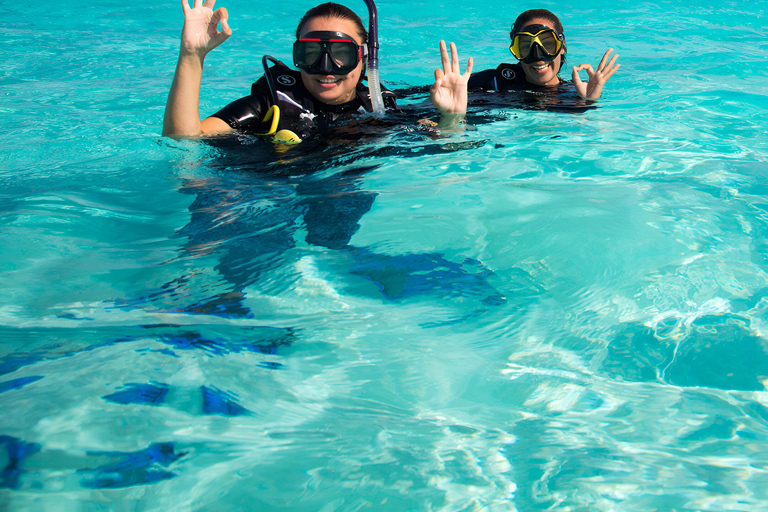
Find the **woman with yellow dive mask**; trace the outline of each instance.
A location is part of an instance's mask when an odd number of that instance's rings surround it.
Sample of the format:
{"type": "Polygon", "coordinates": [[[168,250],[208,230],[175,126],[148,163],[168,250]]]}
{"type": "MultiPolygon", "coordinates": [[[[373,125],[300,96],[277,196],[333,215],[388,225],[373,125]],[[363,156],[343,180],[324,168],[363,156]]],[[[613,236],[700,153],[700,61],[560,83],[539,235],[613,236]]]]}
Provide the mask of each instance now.
{"type": "MultiPolygon", "coordinates": [[[[436,80],[431,90],[431,101],[441,112],[466,112],[466,100],[462,103],[467,91],[504,91],[529,89],[556,88],[565,82],[558,76],[566,60],[567,47],[562,25],[558,17],[544,8],[524,11],[516,20],[510,33],[511,41],[509,49],[519,63],[515,64],[502,63],[495,69],[484,70],[470,76],[459,74],[458,62],[454,55],[453,61],[457,63],[455,71],[451,68],[436,74],[436,80]]],[[[589,63],[572,67],[573,86],[578,95],[588,101],[596,101],[601,95],[605,83],[621,67],[616,62],[619,55],[610,56],[614,49],[609,49],[604,55],[596,71],[589,63]],[[579,71],[587,71],[588,81],[584,82],[579,75],[579,71]]],[[[441,54],[444,64],[449,61],[445,44],[441,41],[441,54]]],[[[455,54],[455,46],[451,45],[451,53],[455,54]]]]}

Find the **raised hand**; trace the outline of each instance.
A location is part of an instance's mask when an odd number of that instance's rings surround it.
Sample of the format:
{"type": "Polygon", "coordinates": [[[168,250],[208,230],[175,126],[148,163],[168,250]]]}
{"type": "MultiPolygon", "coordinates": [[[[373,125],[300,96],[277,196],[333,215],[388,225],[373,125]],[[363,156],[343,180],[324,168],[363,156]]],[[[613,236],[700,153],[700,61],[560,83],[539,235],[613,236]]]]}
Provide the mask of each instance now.
{"type": "Polygon", "coordinates": [[[182,5],[184,12],[184,24],[181,39],[181,57],[195,55],[202,60],[208,52],[225,41],[233,33],[228,24],[228,14],[226,8],[220,8],[215,11],[213,9],[216,0],[194,0],[194,6],[190,8],[187,0],[182,0],[182,5]],[[222,30],[217,30],[220,22],[222,30]]]}
{"type": "Polygon", "coordinates": [[[451,55],[450,59],[445,42],[440,40],[440,51],[443,69],[435,69],[435,81],[430,90],[430,98],[435,107],[443,114],[465,113],[467,104],[467,85],[473,66],[473,59],[469,57],[466,71],[462,74],[460,70],[459,59],[457,49],[454,43],[450,43],[451,55]]]}
{"type": "Polygon", "coordinates": [[[573,66],[572,79],[577,91],[580,96],[588,100],[596,101],[600,97],[604,85],[608,80],[619,68],[621,64],[615,64],[619,54],[614,55],[608,62],[609,55],[614,51],[611,47],[604,55],[596,72],[590,64],[582,64],[578,66],[573,66]],[[589,78],[587,83],[582,82],[578,72],[582,70],[586,70],[589,78]]]}
{"type": "Polygon", "coordinates": [[[222,43],[233,33],[227,23],[228,15],[227,10],[223,8],[213,11],[215,0],[194,0],[194,7],[190,8],[187,0],[181,0],[185,18],[182,32],[180,53],[166,106],[163,124],[163,135],[176,137],[189,136],[196,137],[202,135],[225,132],[233,130],[227,123],[215,117],[207,118],[201,122],[199,115],[199,104],[200,88],[205,57],[208,52],[222,43]],[[217,30],[220,22],[222,30],[217,30]]]}

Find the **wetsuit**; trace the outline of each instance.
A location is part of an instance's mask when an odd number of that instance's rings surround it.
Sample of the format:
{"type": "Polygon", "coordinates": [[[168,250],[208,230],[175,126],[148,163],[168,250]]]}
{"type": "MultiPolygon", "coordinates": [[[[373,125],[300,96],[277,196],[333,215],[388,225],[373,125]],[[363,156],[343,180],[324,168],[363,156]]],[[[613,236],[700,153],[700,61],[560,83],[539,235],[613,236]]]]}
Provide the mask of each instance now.
{"type": "MultiPolygon", "coordinates": [[[[357,114],[372,111],[371,101],[368,89],[361,84],[357,85],[356,96],[352,101],[337,105],[331,105],[321,102],[312,96],[303,85],[300,72],[293,70],[282,64],[275,64],[269,71],[277,105],[280,107],[280,122],[277,130],[287,129],[295,133],[302,139],[336,121],[352,117],[357,114]]],[[[270,91],[270,83],[266,76],[253,83],[250,95],[231,103],[211,116],[221,119],[237,130],[248,133],[266,133],[269,129],[262,120],[269,109],[275,102],[270,91]]],[[[397,109],[395,95],[385,89],[382,93],[385,109],[397,109]]]]}
{"type": "Polygon", "coordinates": [[[481,90],[486,91],[501,91],[520,90],[524,89],[531,90],[544,87],[529,82],[521,65],[515,64],[502,63],[495,69],[486,70],[473,74],[470,78],[468,84],[468,90],[473,91],[481,90]]]}
{"type": "Polygon", "coordinates": [[[470,78],[468,84],[468,90],[474,93],[470,97],[469,104],[474,107],[509,108],[517,108],[537,110],[560,111],[575,113],[585,112],[596,107],[580,97],[573,84],[560,79],[560,83],[556,86],[541,86],[529,82],[521,65],[515,64],[502,63],[495,69],[484,70],[474,74],[470,78]],[[508,94],[499,95],[499,92],[508,94]]]}

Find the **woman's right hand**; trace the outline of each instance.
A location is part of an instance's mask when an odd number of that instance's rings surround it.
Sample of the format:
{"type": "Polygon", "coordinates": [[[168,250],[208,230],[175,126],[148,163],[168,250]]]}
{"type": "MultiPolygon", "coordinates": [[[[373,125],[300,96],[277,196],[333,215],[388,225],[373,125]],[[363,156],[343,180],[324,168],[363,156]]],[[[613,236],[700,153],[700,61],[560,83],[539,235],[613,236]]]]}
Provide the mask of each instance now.
{"type": "Polygon", "coordinates": [[[181,0],[185,18],[182,32],[180,53],[166,106],[163,124],[163,136],[196,136],[225,132],[233,130],[224,121],[213,117],[205,119],[201,122],[199,115],[199,100],[204,58],[208,52],[222,43],[233,33],[227,22],[228,14],[225,8],[212,11],[216,0],[194,0],[194,7],[190,8],[187,0],[181,0]],[[217,30],[220,22],[222,30],[217,30]]]}
{"type": "Polygon", "coordinates": [[[187,0],[182,0],[182,5],[184,12],[184,25],[182,31],[180,56],[197,56],[202,61],[208,52],[225,41],[233,33],[228,24],[228,14],[226,8],[220,8],[215,11],[213,9],[216,0],[194,0],[194,6],[190,8],[187,0]],[[220,22],[222,30],[217,30],[220,22]]]}
{"type": "Polygon", "coordinates": [[[430,90],[430,98],[434,106],[443,114],[462,114],[466,112],[467,102],[467,86],[473,65],[473,59],[469,57],[466,71],[462,74],[460,68],[458,53],[454,43],[450,44],[451,55],[449,59],[448,51],[445,42],[440,40],[440,52],[443,69],[435,69],[435,81],[430,90]]]}
{"type": "Polygon", "coordinates": [[[590,64],[582,64],[578,66],[573,66],[572,77],[574,85],[578,94],[583,98],[590,101],[597,101],[601,95],[604,85],[616,71],[620,68],[620,64],[616,64],[618,54],[616,54],[609,60],[610,54],[614,51],[610,47],[604,55],[596,72],[590,64]],[[589,78],[587,83],[583,83],[579,75],[580,70],[586,70],[589,78]]]}

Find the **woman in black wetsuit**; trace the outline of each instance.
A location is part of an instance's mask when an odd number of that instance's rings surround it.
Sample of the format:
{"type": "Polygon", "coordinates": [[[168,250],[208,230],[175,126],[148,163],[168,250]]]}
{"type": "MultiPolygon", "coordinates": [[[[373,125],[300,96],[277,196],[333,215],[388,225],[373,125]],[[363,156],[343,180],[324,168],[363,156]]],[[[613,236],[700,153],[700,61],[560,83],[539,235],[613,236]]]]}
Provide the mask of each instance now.
{"type": "MultiPolygon", "coordinates": [[[[248,133],[275,134],[277,139],[287,142],[297,142],[309,136],[318,126],[349,115],[372,110],[371,97],[361,83],[368,53],[367,39],[368,35],[360,18],[350,9],[334,3],[326,3],[309,10],[299,23],[294,51],[294,64],[301,69],[297,72],[272,59],[275,65],[266,70],[266,76],[253,84],[251,94],[230,104],[211,116],[200,121],[198,106],[203,63],[207,53],[225,41],[233,33],[228,24],[228,14],[225,8],[213,9],[216,0],[194,0],[193,9],[183,0],[185,20],[182,32],[180,53],[164,116],[163,136],[202,136],[223,134],[237,130],[248,133]]],[[[384,108],[396,108],[394,96],[387,91],[383,93],[384,108]]]]}
{"type": "MultiPolygon", "coordinates": [[[[517,64],[502,63],[495,69],[485,70],[469,76],[459,74],[455,45],[450,45],[453,56],[453,70],[445,67],[448,61],[447,50],[442,40],[440,47],[445,72],[437,70],[435,74],[436,80],[430,91],[433,104],[443,113],[461,113],[466,111],[466,90],[477,91],[549,90],[556,89],[565,82],[558,75],[565,63],[567,50],[562,24],[554,14],[544,9],[527,10],[519,15],[512,28],[510,50],[518,60],[517,64]]],[[[588,101],[596,101],[600,96],[606,81],[621,67],[616,62],[619,55],[610,56],[614,49],[609,49],[604,55],[596,71],[589,63],[572,67],[573,88],[580,97],[588,101]],[[578,74],[582,69],[588,73],[588,82],[583,82],[578,74]]],[[[467,71],[471,71],[471,59],[467,71]]]]}

